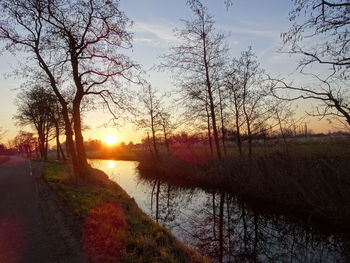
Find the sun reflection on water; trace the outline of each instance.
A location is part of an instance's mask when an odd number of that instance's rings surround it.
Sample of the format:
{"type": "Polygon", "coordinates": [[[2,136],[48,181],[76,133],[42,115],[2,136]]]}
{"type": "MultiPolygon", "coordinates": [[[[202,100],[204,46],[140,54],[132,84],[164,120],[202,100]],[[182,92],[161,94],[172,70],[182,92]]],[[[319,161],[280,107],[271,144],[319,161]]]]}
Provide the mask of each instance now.
{"type": "Polygon", "coordinates": [[[116,164],[115,165],[115,161],[111,160],[109,161],[108,162],[107,167],[111,169],[114,168],[115,168],[116,164]]]}

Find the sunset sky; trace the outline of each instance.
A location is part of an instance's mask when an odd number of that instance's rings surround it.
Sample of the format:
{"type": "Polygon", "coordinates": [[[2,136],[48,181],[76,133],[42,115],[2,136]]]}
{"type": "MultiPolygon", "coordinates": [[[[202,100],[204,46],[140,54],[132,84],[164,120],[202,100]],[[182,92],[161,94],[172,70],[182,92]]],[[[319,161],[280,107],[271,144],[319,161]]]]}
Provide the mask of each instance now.
{"type": "MultiPolygon", "coordinates": [[[[276,76],[282,76],[299,84],[302,78],[294,73],[296,65],[296,58],[292,58],[277,51],[282,46],[280,34],[289,28],[288,12],[292,9],[292,1],[270,0],[235,0],[234,5],[227,9],[223,1],[213,0],[211,1],[203,1],[207,6],[209,11],[214,17],[217,23],[217,28],[229,35],[227,40],[233,56],[237,56],[250,45],[257,55],[262,67],[270,74],[276,76]]],[[[172,90],[173,84],[169,74],[148,70],[159,61],[158,56],[167,52],[168,46],[176,40],[172,31],[176,27],[182,28],[181,19],[189,18],[191,14],[185,0],[121,0],[121,8],[130,19],[134,21],[134,25],[131,29],[134,34],[134,47],[132,55],[133,60],[141,64],[148,73],[150,83],[155,87],[161,90],[172,90]]],[[[14,76],[6,77],[22,58],[19,54],[16,58],[9,53],[3,52],[0,57],[0,87],[1,91],[0,102],[1,107],[0,116],[0,125],[9,131],[4,141],[13,137],[18,129],[13,123],[12,118],[16,111],[16,107],[13,103],[17,93],[17,89],[22,81],[14,76]]],[[[93,138],[101,139],[108,135],[116,135],[119,141],[139,141],[144,133],[139,131],[130,125],[122,126],[115,128],[101,128],[111,117],[107,112],[96,111],[87,113],[84,122],[91,128],[84,133],[85,139],[93,138]]],[[[310,121],[309,127],[316,132],[327,131],[333,129],[325,122],[319,123],[315,120],[310,121]]],[[[299,112],[303,112],[312,105],[304,102],[299,104],[299,112]]]]}

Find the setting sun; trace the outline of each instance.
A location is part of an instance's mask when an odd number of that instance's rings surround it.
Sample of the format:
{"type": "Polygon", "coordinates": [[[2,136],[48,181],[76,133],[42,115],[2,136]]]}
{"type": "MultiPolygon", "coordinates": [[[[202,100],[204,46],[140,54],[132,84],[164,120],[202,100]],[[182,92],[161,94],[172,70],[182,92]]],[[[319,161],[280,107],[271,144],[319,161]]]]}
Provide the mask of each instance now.
{"type": "Polygon", "coordinates": [[[107,167],[111,169],[114,168],[115,168],[115,161],[111,160],[109,161],[108,162],[107,167]]]}
{"type": "Polygon", "coordinates": [[[116,144],[117,142],[117,138],[114,136],[107,136],[104,138],[104,142],[108,145],[111,146],[116,144]]]}

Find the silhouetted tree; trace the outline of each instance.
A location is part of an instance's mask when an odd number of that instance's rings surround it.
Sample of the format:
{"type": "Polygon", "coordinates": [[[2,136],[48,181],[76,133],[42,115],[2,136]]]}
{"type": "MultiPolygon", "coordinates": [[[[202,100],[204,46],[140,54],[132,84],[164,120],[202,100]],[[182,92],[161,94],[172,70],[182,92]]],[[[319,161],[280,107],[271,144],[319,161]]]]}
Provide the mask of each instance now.
{"type": "Polygon", "coordinates": [[[6,134],[8,132],[2,128],[4,127],[0,127],[0,140],[2,140],[6,134]]]}
{"type": "Polygon", "coordinates": [[[47,159],[47,142],[51,131],[54,126],[54,121],[52,117],[53,112],[57,110],[56,108],[52,108],[56,105],[56,97],[48,90],[41,86],[34,86],[29,89],[27,89],[18,94],[16,102],[18,108],[17,113],[14,118],[16,119],[21,126],[25,126],[29,125],[35,128],[38,136],[38,144],[41,158],[47,159]]]}
{"type": "Polygon", "coordinates": [[[31,158],[32,154],[33,151],[36,150],[37,146],[37,138],[35,138],[33,133],[22,131],[20,131],[16,137],[13,140],[12,144],[16,147],[18,152],[20,155],[24,155],[28,158],[31,158]]]}
{"type": "Polygon", "coordinates": [[[350,61],[349,44],[350,15],[349,11],[350,5],[349,1],[335,0],[330,1],[316,0],[307,1],[305,0],[294,0],[295,9],[290,12],[290,20],[294,22],[290,29],[282,35],[285,46],[289,49],[289,53],[293,54],[302,55],[302,59],[299,60],[298,67],[301,73],[312,76],[316,82],[312,85],[296,85],[281,79],[277,79],[271,78],[272,82],[271,87],[276,97],[286,100],[309,99],[313,99],[320,103],[310,115],[325,117],[329,116],[337,118],[348,127],[350,126],[350,107],[349,86],[348,82],[349,76],[350,61]],[[292,95],[286,94],[286,91],[291,91],[292,95]],[[304,41],[308,41],[308,45],[303,45],[304,41]],[[315,65],[319,65],[314,72],[315,65]],[[324,64],[325,68],[321,67],[324,64]]]}
{"type": "MultiPolygon", "coordinates": [[[[161,117],[160,113],[161,105],[161,100],[160,96],[156,92],[156,90],[150,85],[144,86],[143,92],[139,94],[139,100],[141,103],[140,107],[140,111],[137,115],[141,117],[136,120],[137,126],[141,128],[146,129],[149,137],[149,132],[151,132],[152,148],[152,152],[155,158],[159,158],[159,151],[157,143],[156,134],[160,129],[161,117]]],[[[148,141],[149,144],[149,138],[148,141]]]]}
{"type": "MultiPolygon", "coordinates": [[[[6,45],[5,48],[13,52],[24,51],[28,56],[28,61],[36,61],[41,71],[45,76],[62,107],[62,115],[64,120],[66,137],[66,146],[71,157],[75,175],[79,176],[77,155],[75,149],[73,138],[73,134],[69,112],[68,103],[63,94],[60,85],[62,75],[64,71],[62,67],[62,59],[59,53],[58,47],[51,48],[56,45],[52,36],[43,18],[46,9],[47,1],[21,0],[17,1],[9,0],[5,0],[0,2],[2,10],[0,21],[0,39],[5,41],[6,45]]],[[[27,68],[24,74],[29,74],[33,71],[32,68],[27,68]]],[[[34,71],[35,77],[41,75],[34,71]]]]}
{"type": "Polygon", "coordinates": [[[75,93],[73,101],[73,124],[77,151],[83,173],[88,174],[86,157],[82,133],[81,118],[81,103],[85,95],[98,95],[101,99],[107,103],[109,99],[112,103],[118,104],[118,100],[108,84],[118,87],[118,83],[115,82],[117,78],[122,78],[128,81],[132,81],[131,69],[137,66],[127,56],[120,53],[120,49],[127,49],[131,48],[132,35],[127,30],[130,24],[129,20],[119,8],[119,1],[95,1],[97,0],[79,1],[66,0],[64,1],[49,1],[47,7],[47,18],[44,20],[58,33],[55,34],[56,40],[61,46],[66,55],[66,59],[70,67],[70,76],[73,81],[75,88],[75,93]]]}
{"type": "Polygon", "coordinates": [[[120,49],[131,48],[132,35],[127,31],[130,21],[119,8],[119,1],[115,0],[108,1],[96,0],[75,1],[71,0],[54,0],[50,1],[22,0],[17,1],[9,0],[1,1],[2,15],[0,22],[0,39],[7,41],[7,49],[26,51],[35,58],[41,68],[47,76],[53,89],[61,104],[67,137],[67,146],[70,151],[75,175],[83,180],[89,173],[83,141],[81,118],[81,102],[86,95],[97,95],[104,102],[119,105],[120,101],[112,90],[121,86],[116,80],[121,78],[128,81],[132,81],[131,69],[136,65],[125,55],[118,53],[120,49]],[[66,100],[64,99],[60,85],[63,78],[66,87],[74,90],[72,105],[73,125],[76,145],[73,144],[73,134],[66,100]]]}
{"type": "Polygon", "coordinates": [[[339,0],[333,0],[329,1],[319,0],[293,0],[295,7],[290,13],[290,20],[295,22],[288,31],[282,34],[283,39],[285,44],[289,44],[291,48],[289,52],[304,55],[299,65],[301,67],[316,63],[326,64],[332,66],[336,71],[340,71],[346,77],[348,77],[350,61],[349,45],[350,38],[349,33],[350,19],[350,15],[349,11],[350,5],[349,1],[339,0]],[[315,42],[309,41],[309,46],[302,45],[303,40],[308,40],[310,39],[315,42]]]}
{"type": "Polygon", "coordinates": [[[238,149],[240,156],[244,155],[243,154],[242,145],[242,139],[241,128],[244,122],[242,119],[243,112],[242,107],[243,102],[242,97],[243,99],[241,87],[239,84],[238,70],[237,67],[238,62],[235,58],[228,66],[228,68],[226,71],[224,79],[224,85],[227,91],[230,104],[233,112],[234,118],[234,122],[235,138],[238,149]]]}
{"type": "Polygon", "coordinates": [[[261,121],[267,121],[265,116],[266,111],[263,107],[265,98],[267,94],[262,86],[263,72],[251,47],[249,47],[247,51],[242,52],[240,59],[233,59],[225,75],[225,80],[224,82],[233,103],[236,134],[236,139],[240,154],[242,154],[241,130],[244,124],[248,138],[248,154],[250,158],[252,154],[252,147],[253,135],[257,132],[256,129],[260,124],[261,121]]]}
{"type": "Polygon", "coordinates": [[[185,25],[184,29],[177,29],[175,30],[179,43],[171,47],[169,54],[163,56],[163,62],[161,66],[169,69],[175,73],[178,80],[178,86],[185,88],[191,86],[196,90],[192,91],[199,94],[203,98],[207,98],[208,106],[216,151],[218,158],[222,157],[221,149],[217,124],[216,108],[215,95],[219,85],[217,77],[218,73],[224,64],[224,59],[227,49],[224,43],[225,36],[217,32],[214,26],[214,22],[213,17],[209,15],[206,7],[199,1],[190,1],[189,5],[194,14],[194,19],[184,21],[185,25]]]}
{"type": "Polygon", "coordinates": [[[168,153],[170,153],[169,142],[169,136],[172,130],[176,129],[175,128],[172,123],[170,118],[170,114],[166,111],[167,110],[161,109],[159,113],[159,124],[162,130],[164,138],[164,143],[166,147],[168,153]]]}

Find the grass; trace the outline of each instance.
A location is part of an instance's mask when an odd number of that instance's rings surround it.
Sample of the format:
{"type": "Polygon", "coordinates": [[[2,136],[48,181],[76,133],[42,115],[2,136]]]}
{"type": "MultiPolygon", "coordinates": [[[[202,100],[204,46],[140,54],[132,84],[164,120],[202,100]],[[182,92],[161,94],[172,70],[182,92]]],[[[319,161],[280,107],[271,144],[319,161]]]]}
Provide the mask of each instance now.
{"type": "Polygon", "coordinates": [[[95,182],[76,185],[69,181],[69,168],[64,165],[52,162],[47,164],[44,169],[44,177],[50,187],[63,197],[80,220],[83,234],[88,220],[96,209],[110,204],[114,204],[122,210],[125,215],[127,224],[127,233],[123,232],[109,231],[108,229],[116,225],[112,222],[111,225],[106,225],[110,217],[118,218],[116,214],[108,216],[103,216],[104,221],[93,226],[103,228],[95,232],[114,233],[113,240],[102,240],[103,244],[98,244],[101,255],[95,258],[89,259],[93,262],[149,263],[195,262],[209,262],[209,260],[200,255],[195,251],[187,247],[172,236],[172,234],[165,228],[151,220],[146,214],[141,211],[133,199],[129,197],[125,191],[117,184],[108,180],[105,174],[98,170],[94,170],[95,182]],[[117,251],[116,255],[121,255],[113,258],[105,253],[110,254],[112,245],[124,251],[117,251]],[[125,245],[116,246],[115,244],[120,244],[124,239],[125,245]]]}
{"type": "Polygon", "coordinates": [[[7,156],[0,156],[0,164],[1,164],[9,160],[10,158],[7,156]]]}

